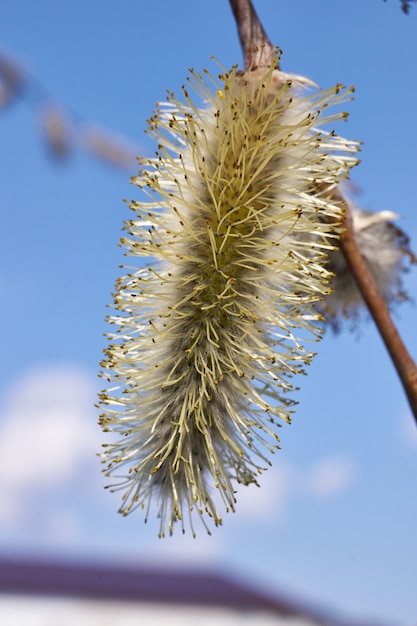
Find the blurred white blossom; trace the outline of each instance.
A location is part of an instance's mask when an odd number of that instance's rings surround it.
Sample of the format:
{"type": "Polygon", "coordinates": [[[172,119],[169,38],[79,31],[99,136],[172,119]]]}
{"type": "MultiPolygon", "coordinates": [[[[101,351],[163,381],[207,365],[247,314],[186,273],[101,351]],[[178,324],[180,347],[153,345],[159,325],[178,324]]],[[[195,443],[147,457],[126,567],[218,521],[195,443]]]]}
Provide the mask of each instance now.
{"type": "MultiPolygon", "coordinates": [[[[408,270],[410,263],[416,263],[417,259],[411,251],[408,236],[392,222],[400,217],[391,211],[370,212],[351,206],[353,232],[358,248],[365,260],[374,279],[379,292],[388,305],[402,302],[408,298],[403,285],[403,273],[408,270]]],[[[341,250],[329,251],[328,268],[335,274],[332,283],[333,292],[318,305],[318,309],[322,311],[328,321],[336,331],[344,319],[349,319],[354,323],[358,318],[364,306],[363,298],[341,250]]]]}

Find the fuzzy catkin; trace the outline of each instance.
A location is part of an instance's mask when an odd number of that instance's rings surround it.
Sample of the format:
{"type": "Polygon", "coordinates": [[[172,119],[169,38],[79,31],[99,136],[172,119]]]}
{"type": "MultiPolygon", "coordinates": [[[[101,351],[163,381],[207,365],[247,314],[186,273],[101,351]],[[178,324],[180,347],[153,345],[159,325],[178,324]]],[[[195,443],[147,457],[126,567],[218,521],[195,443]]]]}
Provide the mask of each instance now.
{"type": "Polygon", "coordinates": [[[306,96],[299,94],[300,81],[271,67],[265,72],[223,72],[218,81],[206,72],[205,77],[192,71],[180,102],[171,93],[149,122],[149,132],[159,145],[155,158],[142,160],[143,171],[132,181],[149,196],[147,200],[130,203],[135,217],[127,223],[122,245],[136,265],[116,283],[114,314],[108,320],[118,328],[110,338],[102,368],[112,387],[101,395],[103,430],[123,435],[119,441],[107,444],[103,457],[106,475],[118,478],[111,488],[124,490],[120,512],[126,514],[140,506],[148,517],[152,500],[159,500],[160,536],[171,533],[178,519],[184,532],[187,511],[193,533],[192,511],[196,511],[209,533],[205,512],[215,525],[222,523],[217,501],[223,500],[226,511],[235,509],[236,484],[256,483],[258,474],[270,464],[268,457],[278,446],[277,426],[280,420],[289,421],[293,402],[287,395],[293,378],[313,356],[302,348],[298,334],[310,339],[318,336],[314,303],[328,291],[329,274],[322,262],[342,215],[339,205],[320,192],[320,187],[336,185],[356,161],[357,145],[329,132],[317,130],[317,122],[330,123],[345,115],[323,116],[323,110],[348,98],[340,87],[306,96]],[[206,101],[205,107],[193,105],[190,88],[206,101]],[[314,232],[314,244],[306,239],[314,232]]]}
{"type": "MultiPolygon", "coordinates": [[[[398,215],[390,211],[371,212],[362,210],[352,205],[350,209],[352,220],[353,233],[360,252],[368,266],[380,294],[390,308],[409,299],[403,284],[403,276],[408,270],[410,265],[417,262],[416,258],[410,247],[410,243],[407,235],[391,221],[398,219],[398,215]]],[[[362,312],[366,307],[358,287],[341,250],[334,250],[329,253],[327,264],[328,268],[334,275],[331,283],[332,293],[317,304],[317,309],[323,313],[327,322],[334,331],[338,331],[347,319],[352,330],[356,329],[362,312]]]]}

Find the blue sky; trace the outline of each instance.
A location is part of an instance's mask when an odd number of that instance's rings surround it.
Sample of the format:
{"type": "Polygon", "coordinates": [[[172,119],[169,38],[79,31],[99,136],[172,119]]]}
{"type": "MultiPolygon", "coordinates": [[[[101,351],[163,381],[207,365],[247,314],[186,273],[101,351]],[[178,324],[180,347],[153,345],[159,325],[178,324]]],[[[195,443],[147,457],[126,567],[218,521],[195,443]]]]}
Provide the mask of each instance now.
{"type": "MultiPolygon", "coordinates": [[[[153,145],[143,133],[156,101],[164,99],[166,88],[178,93],[190,67],[215,69],[209,58],[213,55],[227,67],[242,60],[232,15],[227,0],[161,2],[122,0],[118,3],[24,0],[0,5],[0,49],[43,85],[27,87],[23,97],[0,111],[0,201],[2,208],[0,287],[3,315],[2,357],[0,373],[0,551],[5,554],[157,564],[205,566],[231,573],[269,590],[283,590],[355,618],[377,617],[403,624],[415,622],[417,566],[416,519],[417,431],[396,375],[372,323],[364,322],[355,336],[345,331],[338,338],[329,333],[317,348],[318,354],[307,375],[299,380],[298,407],[294,423],[281,429],[282,450],[275,456],[273,468],[263,476],[261,488],[251,487],[239,491],[237,513],[224,516],[224,525],[208,537],[201,531],[195,541],[189,535],[157,540],[157,524],[144,525],[140,512],[124,519],[116,514],[119,496],[106,493],[95,454],[103,443],[93,405],[101,383],[97,377],[106,328],[104,319],[123,254],[117,244],[123,220],[130,216],[122,198],[137,198],[137,190],[128,183],[136,168],[119,170],[78,147],[62,163],[50,157],[40,130],[40,113],[54,102],[65,107],[78,142],[91,127],[102,128],[140,154],[152,154],[153,145]]],[[[362,192],[358,200],[366,210],[393,210],[402,216],[400,224],[417,247],[416,136],[417,7],[406,18],[396,0],[296,0],[260,0],[255,4],[272,42],[283,48],[282,68],[309,77],[324,88],[339,82],[356,85],[355,101],[349,105],[350,119],[340,130],[344,135],[364,142],[360,165],[353,173],[353,180],[362,192]]],[[[394,317],[413,354],[417,356],[416,305],[404,304],[394,317]]],[[[417,301],[417,270],[405,277],[408,290],[417,301]]]]}

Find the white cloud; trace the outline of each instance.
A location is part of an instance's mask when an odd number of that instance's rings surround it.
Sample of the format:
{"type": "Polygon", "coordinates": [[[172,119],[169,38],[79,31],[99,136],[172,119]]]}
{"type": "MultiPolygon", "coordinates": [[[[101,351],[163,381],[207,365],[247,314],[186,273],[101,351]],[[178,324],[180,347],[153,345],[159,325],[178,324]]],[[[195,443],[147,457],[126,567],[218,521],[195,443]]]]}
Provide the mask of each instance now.
{"type": "Polygon", "coordinates": [[[320,460],[308,470],[305,476],[305,485],[306,491],[316,498],[325,498],[333,496],[347,489],[351,484],[354,478],[354,466],[352,460],[345,456],[336,456],[327,458],[320,460]]]}
{"type": "Polygon", "coordinates": [[[274,525],[285,520],[294,500],[307,496],[315,498],[330,498],[345,491],[353,482],[355,475],[354,463],[352,459],[342,454],[321,458],[307,468],[302,468],[292,463],[280,461],[278,457],[274,459],[275,465],[259,477],[260,488],[253,485],[247,487],[239,486],[237,495],[236,515],[243,521],[270,520],[274,525]]]}
{"type": "Polygon", "coordinates": [[[66,485],[79,475],[86,463],[96,462],[95,455],[99,445],[99,431],[93,406],[97,391],[94,377],[77,367],[66,365],[33,368],[24,374],[7,390],[0,421],[0,514],[3,521],[26,515],[34,493],[47,493],[49,489],[66,485]]]}
{"type": "Polygon", "coordinates": [[[81,521],[77,511],[68,507],[66,507],[51,511],[45,521],[45,531],[49,540],[56,541],[61,544],[63,543],[68,544],[71,540],[80,536],[83,530],[81,521]]]}
{"type": "MultiPolygon", "coordinates": [[[[153,541],[149,544],[149,553],[147,547],[142,544],[138,549],[141,559],[148,560],[155,564],[160,563],[184,567],[201,563],[215,563],[222,554],[226,547],[225,543],[226,539],[225,533],[218,529],[212,527],[212,534],[210,537],[206,532],[200,521],[195,519],[195,527],[197,538],[193,537],[188,527],[185,534],[181,534],[180,527],[176,528],[174,532],[174,537],[169,537],[153,541]]],[[[229,520],[225,519],[224,524],[229,520]]]]}
{"type": "Polygon", "coordinates": [[[402,420],[401,424],[402,434],[402,438],[408,445],[415,446],[417,445],[417,426],[414,418],[411,413],[412,412],[407,411],[407,413],[402,420]]]}
{"type": "Polygon", "coordinates": [[[275,459],[276,465],[260,475],[258,479],[259,487],[255,485],[243,486],[238,486],[236,511],[238,515],[243,517],[248,520],[263,520],[269,517],[275,522],[279,519],[284,516],[292,490],[294,486],[294,470],[286,463],[280,463],[275,459]]]}
{"type": "MultiPolygon", "coordinates": [[[[119,501],[117,494],[113,498],[102,488],[105,482],[100,475],[100,465],[96,456],[101,444],[101,435],[94,406],[97,390],[97,381],[94,375],[75,366],[64,365],[39,367],[26,372],[3,394],[4,401],[0,416],[0,528],[19,538],[35,532],[43,544],[78,545],[86,531],[86,515],[95,515],[104,503],[110,514],[101,527],[103,532],[97,536],[97,545],[111,537],[121,528],[114,520],[119,501]],[[86,498],[91,505],[87,513],[74,498],[86,498]]],[[[227,514],[219,502],[219,510],[224,519],[224,529],[213,529],[213,536],[208,538],[200,521],[195,517],[194,522],[198,540],[194,540],[188,529],[186,535],[182,537],[179,525],[175,530],[175,541],[168,539],[156,542],[159,522],[151,516],[152,536],[156,541],[140,539],[133,550],[129,539],[137,530],[137,524],[143,524],[143,515],[134,513],[132,521],[123,528],[132,558],[141,556],[178,563],[215,561],[224,550],[228,535],[227,527],[236,529],[242,525],[260,522],[275,525],[285,520],[295,500],[308,496],[316,498],[331,497],[347,488],[354,478],[353,461],[340,455],[321,459],[304,469],[276,456],[273,467],[259,476],[260,486],[238,486],[236,512],[227,514]]],[[[124,544],[122,536],[113,546],[124,544]]]]}

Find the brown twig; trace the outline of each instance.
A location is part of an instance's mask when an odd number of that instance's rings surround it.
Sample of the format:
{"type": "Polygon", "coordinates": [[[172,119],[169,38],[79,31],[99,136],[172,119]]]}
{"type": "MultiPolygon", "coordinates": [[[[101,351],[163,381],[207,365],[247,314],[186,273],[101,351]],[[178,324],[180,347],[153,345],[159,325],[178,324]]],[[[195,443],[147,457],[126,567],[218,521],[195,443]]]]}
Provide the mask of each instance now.
{"type": "Polygon", "coordinates": [[[355,279],[362,296],[373,318],[393,362],[402,383],[415,419],[417,423],[417,366],[410,355],[394,324],[387,306],[378,289],[374,279],[362,255],[355,240],[351,214],[348,203],[344,202],[345,206],[344,233],[340,240],[340,246],[351,272],[355,279]]]}
{"type": "Polygon", "coordinates": [[[235,17],[243,53],[245,70],[254,69],[258,67],[267,66],[271,63],[273,56],[273,47],[258,17],[252,4],[251,0],[229,0],[235,17]]]}

